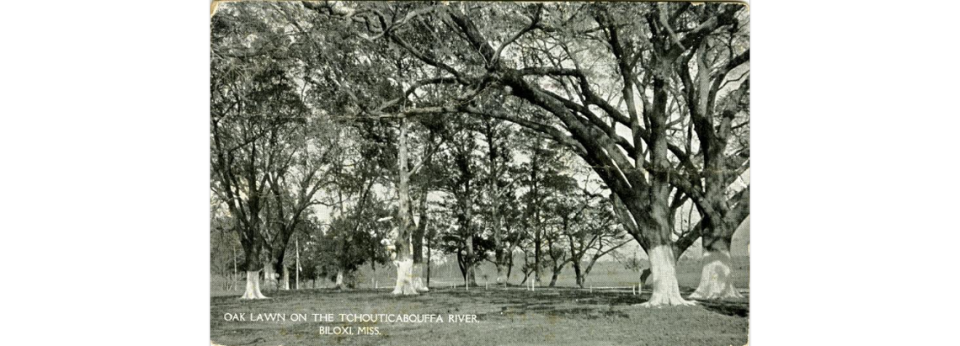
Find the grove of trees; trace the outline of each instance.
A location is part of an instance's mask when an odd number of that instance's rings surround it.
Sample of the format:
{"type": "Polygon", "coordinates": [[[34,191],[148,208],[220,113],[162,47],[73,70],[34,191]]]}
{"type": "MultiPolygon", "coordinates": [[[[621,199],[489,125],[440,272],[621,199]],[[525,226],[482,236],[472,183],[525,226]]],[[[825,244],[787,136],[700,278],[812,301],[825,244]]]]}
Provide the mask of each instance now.
{"type": "Polygon", "coordinates": [[[397,269],[394,294],[413,295],[428,291],[430,255],[438,250],[455,258],[466,285],[476,285],[477,266],[487,261],[496,267],[496,282],[505,285],[512,275],[554,286],[562,271],[571,269],[582,288],[597,261],[630,243],[638,244],[650,260],[653,296],[643,306],[688,305],[695,299],[720,299],[741,296],[731,279],[730,248],[734,233],[749,215],[749,17],[745,5],[712,3],[561,3],[293,2],[233,2],[220,4],[211,24],[211,167],[212,245],[240,249],[232,258],[246,275],[245,299],[264,298],[260,277],[288,290],[291,269],[311,278],[330,278],[347,290],[358,267],[389,264],[397,269]],[[690,298],[681,297],[676,272],[677,260],[699,239],[704,251],[700,284],[690,298]],[[297,257],[301,268],[293,266],[290,254],[297,257]]]}

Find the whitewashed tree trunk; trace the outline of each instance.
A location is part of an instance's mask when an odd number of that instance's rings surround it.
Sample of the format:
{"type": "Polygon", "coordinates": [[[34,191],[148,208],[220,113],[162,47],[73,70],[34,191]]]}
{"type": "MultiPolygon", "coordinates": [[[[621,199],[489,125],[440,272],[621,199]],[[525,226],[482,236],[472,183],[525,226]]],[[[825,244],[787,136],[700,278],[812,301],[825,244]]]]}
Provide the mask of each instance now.
{"type": "Polygon", "coordinates": [[[472,287],[476,287],[478,286],[476,278],[476,272],[475,268],[476,264],[475,264],[468,266],[466,270],[465,280],[465,284],[467,287],[474,286],[472,287]]]}
{"type": "Polygon", "coordinates": [[[246,289],[244,294],[240,299],[266,299],[267,297],[262,294],[260,290],[259,279],[259,275],[258,271],[247,271],[246,289]]]}
{"type": "Polygon", "coordinates": [[[419,292],[428,292],[429,288],[425,285],[421,275],[423,271],[423,264],[413,264],[412,273],[412,284],[414,289],[419,292]]]}
{"type": "Polygon", "coordinates": [[[263,267],[264,275],[264,284],[266,288],[278,289],[278,282],[276,274],[273,269],[272,265],[268,264],[263,267]]]}
{"type": "Polygon", "coordinates": [[[503,275],[505,274],[504,267],[502,264],[497,264],[496,267],[497,274],[496,277],[496,282],[498,285],[502,284],[505,288],[507,285],[507,281],[505,276],[503,275]]]}
{"type": "Polygon", "coordinates": [[[399,218],[398,233],[394,244],[396,251],[397,280],[395,288],[392,293],[396,295],[417,295],[418,293],[413,284],[413,270],[412,241],[411,236],[413,224],[411,214],[411,201],[409,183],[411,172],[408,166],[406,133],[407,129],[406,121],[401,118],[398,151],[399,184],[398,189],[398,214],[399,218]]]}
{"type": "Polygon", "coordinates": [[[678,306],[684,306],[695,305],[695,302],[686,300],[681,297],[676,276],[675,259],[673,252],[672,247],[668,245],[656,245],[648,253],[651,264],[652,294],[651,298],[640,306],[647,307],[678,306]]]}
{"type": "Polygon", "coordinates": [[[289,290],[290,288],[289,272],[287,267],[283,266],[281,278],[281,289],[285,290],[289,290]]]}
{"type": "Polygon", "coordinates": [[[335,288],[340,289],[342,289],[341,290],[345,288],[344,283],[344,274],[342,269],[341,269],[337,271],[337,272],[335,284],[335,288]]]}
{"type": "Polygon", "coordinates": [[[407,258],[405,259],[400,259],[395,262],[397,269],[397,279],[395,288],[391,293],[395,295],[417,295],[418,293],[413,284],[413,262],[412,258],[407,258]]]}
{"type": "Polygon", "coordinates": [[[738,291],[733,283],[733,277],[731,267],[731,256],[728,250],[711,252],[705,251],[702,261],[703,265],[699,285],[695,292],[690,295],[690,298],[701,299],[709,299],[742,298],[743,297],[738,291]]]}

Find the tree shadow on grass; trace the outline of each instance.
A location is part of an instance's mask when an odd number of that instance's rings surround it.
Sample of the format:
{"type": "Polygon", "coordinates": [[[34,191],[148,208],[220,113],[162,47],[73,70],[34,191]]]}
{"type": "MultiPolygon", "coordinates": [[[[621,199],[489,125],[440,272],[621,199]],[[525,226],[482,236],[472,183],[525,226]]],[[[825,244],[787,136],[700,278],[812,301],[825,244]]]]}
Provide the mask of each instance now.
{"type": "MultiPolygon", "coordinates": [[[[749,317],[749,300],[747,294],[743,294],[747,297],[740,299],[714,300],[700,300],[694,299],[698,305],[709,311],[729,316],[744,317],[749,317]]],[[[622,305],[634,305],[643,303],[649,300],[651,295],[648,291],[640,295],[624,294],[607,294],[603,295],[589,294],[580,300],[598,304],[610,304],[611,306],[622,305]]],[[[687,288],[681,287],[681,296],[687,297],[694,292],[694,288],[687,288]]]]}
{"type": "Polygon", "coordinates": [[[698,304],[710,311],[729,316],[748,317],[749,313],[749,302],[745,301],[735,300],[697,300],[698,304]]]}
{"type": "MultiPolygon", "coordinates": [[[[578,316],[588,319],[607,318],[631,318],[621,309],[645,302],[650,299],[650,292],[646,291],[638,296],[629,292],[607,291],[588,291],[572,288],[545,288],[534,291],[513,288],[509,289],[496,288],[486,289],[480,288],[467,290],[460,288],[434,288],[430,291],[417,296],[394,296],[385,291],[361,289],[342,291],[320,289],[308,291],[281,291],[273,292],[275,299],[294,305],[299,301],[312,299],[316,295],[335,302],[364,301],[376,304],[381,303],[393,304],[402,301],[417,304],[423,303],[431,306],[430,310],[442,313],[455,313],[464,308],[476,312],[481,320],[492,317],[510,315],[522,315],[533,313],[559,317],[578,316]]],[[[749,316],[749,299],[737,299],[735,300],[697,300],[698,305],[709,311],[728,316],[745,317],[749,316]]],[[[235,298],[219,297],[212,299],[214,305],[259,305],[260,302],[242,303],[235,298]]],[[[695,290],[681,286],[681,295],[687,297],[695,290]]]]}

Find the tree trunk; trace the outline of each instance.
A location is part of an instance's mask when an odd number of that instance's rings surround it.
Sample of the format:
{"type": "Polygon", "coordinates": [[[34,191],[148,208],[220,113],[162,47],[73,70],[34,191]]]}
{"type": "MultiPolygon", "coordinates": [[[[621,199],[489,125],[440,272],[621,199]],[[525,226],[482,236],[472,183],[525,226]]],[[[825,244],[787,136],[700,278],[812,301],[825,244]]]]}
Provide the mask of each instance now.
{"type": "Polygon", "coordinates": [[[641,285],[646,285],[651,283],[651,280],[652,272],[650,268],[645,268],[640,271],[640,280],[639,280],[641,285]]]}
{"type": "Polygon", "coordinates": [[[345,289],[344,280],[344,274],[342,269],[338,269],[337,274],[335,280],[335,288],[339,290],[341,290],[345,289]]]}
{"type": "Polygon", "coordinates": [[[477,287],[475,269],[475,265],[473,264],[468,263],[466,269],[465,280],[465,284],[468,286],[477,287]]]}
{"type": "Polygon", "coordinates": [[[585,287],[584,286],[584,278],[579,262],[580,261],[574,260],[572,264],[575,274],[576,280],[576,284],[581,288],[585,287]]]}
{"type": "Polygon", "coordinates": [[[554,270],[552,274],[551,280],[549,284],[549,287],[555,287],[560,271],[561,270],[554,270]]]}
{"type": "Polygon", "coordinates": [[[504,275],[504,267],[506,266],[498,261],[496,265],[496,283],[498,284],[502,284],[505,288],[507,285],[507,281],[504,275]]]}
{"type": "Polygon", "coordinates": [[[412,222],[410,210],[411,206],[409,183],[410,173],[408,165],[406,132],[407,126],[405,119],[401,119],[398,154],[398,170],[400,177],[398,192],[398,202],[399,206],[398,215],[400,220],[397,239],[395,239],[397,258],[395,262],[397,269],[397,280],[392,295],[417,295],[418,293],[413,284],[413,265],[411,235],[412,231],[412,222]]]}
{"type": "Polygon", "coordinates": [[[298,239],[295,239],[296,260],[295,261],[295,289],[299,290],[299,279],[300,269],[299,254],[299,250],[298,239]]]}
{"type": "Polygon", "coordinates": [[[680,306],[694,305],[694,302],[683,299],[680,294],[676,276],[675,261],[672,247],[668,245],[657,245],[648,252],[651,264],[652,294],[650,300],[642,304],[643,307],[680,306]]]}
{"type": "Polygon", "coordinates": [[[581,278],[581,285],[584,285],[580,287],[582,287],[586,285],[586,281],[589,276],[590,272],[591,272],[592,266],[588,266],[585,270],[583,270],[581,278]]]}
{"type": "Polygon", "coordinates": [[[474,240],[474,235],[469,235],[466,240],[466,253],[464,262],[465,268],[465,284],[469,286],[476,286],[476,279],[475,268],[476,264],[475,259],[475,253],[473,244],[474,240]]]}
{"type": "MultiPolygon", "coordinates": [[[[541,252],[541,235],[540,231],[539,222],[536,230],[534,242],[535,247],[534,252],[534,273],[533,280],[539,283],[540,277],[540,272],[541,264],[540,260],[541,252]]],[[[539,210],[537,213],[537,218],[539,221],[539,210]]]]}
{"type": "Polygon", "coordinates": [[[513,265],[514,267],[513,251],[511,250],[508,255],[509,260],[507,266],[506,281],[505,279],[504,285],[506,286],[511,276],[513,265]]]}
{"type": "MultiPolygon", "coordinates": [[[[247,277],[246,282],[246,287],[241,299],[263,299],[268,298],[262,294],[260,287],[260,278],[259,273],[262,266],[260,257],[262,248],[262,240],[258,229],[254,228],[253,230],[247,229],[247,231],[251,236],[245,237],[241,237],[241,244],[244,255],[244,262],[242,266],[246,272],[247,277]]],[[[260,222],[255,219],[254,227],[260,222]]]]}
{"type": "Polygon", "coordinates": [[[275,290],[278,289],[278,283],[277,276],[271,264],[263,265],[264,279],[264,283],[267,288],[271,288],[275,290]]]}
{"type": "MultiPolygon", "coordinates": [[[[648,172],[650,176],[646,203],[648,208],[635,208],[639,211],[646,209],[646,215],[634,215],[640,225],[645,225],[648,230],[644,232],[644,238],[649,246],[648,253],[651,264],[653,286],[651,298],[641,306],[648,307],[695,305],[694,301],[688,301],[681,297],[676,274],[676,260],[671,237],[673,233],[673,225],[669,223],[669,216],[670,172],[674,169],[667,157],[667,117],[666,107],[668,94],[665,87],[668,83],[661,77],[668,74],[655,74],[653,78],[653,108],[650,113],[650,144],[649,148],[651,168],[648,172]],[[640,218],[647,219],[642,222],[640,218]]],[[[659,68],[663,71],[668,71],[672,59],[666,59],[659,68]]],[[[658,65],[655,58],[654,66],[658,65]]]]}
{"type": "MultiPolygon", "coordinates": [[[[419,292],[425,292],[429,291],[428,286],[424,284],[423,278],[423,242],[426,230],[428,220],[427,213],[427,204],[428,192],[425,192],[420,200],[419,205],[420,216],[419,221],[414,229],[411,241],[412,245],[412,257],[413,261],[412,276],[412,283],[415,290],[419,292]]],[[[411,212],[411,219],[413,218],[411,212]]]]}
{"type": "Polygon", "coordinates": [[[426,271],[425,276],[426,274],[426,287],[430,287],[431,265],[431,253],[430,249],[431,245],[431,238],[433,237],[428,237],[427,242],[426,271]]]}
{"type": "Polygon", "coordinates": [[[395,288],[391,293],[395,295],[417,295],[418,293],[412,281],[413,271],[413,262],[411,258],[404,259],[398,259],[395,263],[397,267],[397,279],[395,288]]]}
{"type": "Polygon", "coordinates": [[[415,290],[419,292],[428,292],[429,288],[424,283],[421,273],[423,273],[424,267],[421,263],[414,263],[412,269],[413,281],[412,283],[415,290]]]}
{"type": "Polygon", "coordinates": [[[281,289],[286,290],[290,290],[289,269],[285,266],[282,267],[281,284],[281,289]]]}
{"type": "MultiPolygon", "coordinates": [[[[503,243],[498,230],[498,233],[495,237],[495,245],[494,259],[496,270],[496,284],[502,284],[506,287],[505,269],[504,271],[507,261],[506,257],[509,253],[509,250],[502,249],[502,245],[503,243]]],[[[498,224],[494,227],[503,227],[498,224]]]]}
{"type": "Polygon", "coordinates": [[[246,289],[244,294],[240,299],[266,299],[267,297],[262,294],[260,289],[259,280],[259,271],[247,271],[246,289]]]}
{"type": "Polygon", "coordinates": [[[711,299],[742,298],[743,296],[738,291],[733,283],[733,272],[731,269],[731,257],[729,249],[732,237],[726,239],[720,238],[713,238],[705,234],[703,240],[704,251],[702,259],[702,269],[700,281],[697,290],[688,297],[695,299],[711,299]]]}
{"type": "Polygon", "coordinates": [[[239,276],[237,268],[237,260],[236,249],[234,245],[233,250],[233,259],[234,267],[233,274],[231,277],[231,290],[236,290],[237,286],[237,281],[239,280],[239,276]]]}
{"type": "Polygon", "coordinates": [[[486,125],[486,136],[488,147],[488,156],[490,168],[489,181],[490,194],[492,195],[491,202],[491,217],[493,221],[494,260],[496,269],[496,284],[503,283],[506,288],[506,281],[503,275],[504,271],[504,266],[506,261],[503,244],[503,221],[500,212],[502,195],[498,184],[499,172],[497,162],[499,155],[495,141],[495,133],[489,121],[486,125]]]}

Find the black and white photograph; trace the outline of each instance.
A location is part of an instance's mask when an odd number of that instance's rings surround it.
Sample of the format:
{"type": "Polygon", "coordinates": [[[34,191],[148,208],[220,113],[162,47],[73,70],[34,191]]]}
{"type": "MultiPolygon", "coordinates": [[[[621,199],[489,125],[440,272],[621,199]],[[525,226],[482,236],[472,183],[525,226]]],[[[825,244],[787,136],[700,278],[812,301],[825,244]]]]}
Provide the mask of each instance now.
{"type": "Polygon", "coordinates": [[[246,2],[218,2],[211,19],[210,199],[211,339],[216,345],[364,345],[545,344],[746,345],[749,310],[750,121],[749,12],[743,3],[641,2],[246,2]]]}

